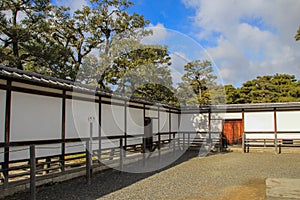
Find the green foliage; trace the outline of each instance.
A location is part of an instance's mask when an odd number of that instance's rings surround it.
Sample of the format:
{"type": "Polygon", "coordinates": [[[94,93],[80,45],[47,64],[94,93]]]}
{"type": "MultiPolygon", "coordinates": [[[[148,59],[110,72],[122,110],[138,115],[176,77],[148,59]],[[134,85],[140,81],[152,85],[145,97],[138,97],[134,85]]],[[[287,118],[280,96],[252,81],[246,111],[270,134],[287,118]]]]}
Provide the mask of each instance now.
{"type": "Polygon", "coordinates": [[[167,103],[175,101],[173,93],[174,93],[174,89],[172,86],[172,79],[170,69],[168,68],[170,64],[170,58],[167,52],[167,47],[145,45],[141,45],[140,48],[125,53],[114,60],[114,63],[111,69],[108,73],[108,82],[116,86],[116,91],[153,100],[160,101],[167,103]]]}
{"type": "Polygon", "coordinates": [[[225,86],[226,93],[227,97],[227,103],[264,103],[287,102],[293,102],[300,101],[300,82],[296,80],[294,75],[282,74],[276,74],[273,76],[259,76],[255,79],[248,81],[243,84],[241,88],[236,89],[232,86],[225,86]]]}
{"type": "MultiPolygon", "coordinates": [[[[34,56],[36,56],[35,46],[44,45],[42,44],[36,44],[39,43],[35,40],[36,35],[38,35],[38,31],[45,32],[41,25],[45,19],[45,13],[48,9],[50,0],[2,0],[0,4],[0,62],[19,69],[23,69],[23,65],[27,63],[32,61],[34,56]]],[[[42,52],[38,52],[43,56],[42,52]]]]}
{"type": "Polygon", "coordinates": [[[217,77],[213,75],[213,70],[211,64],[211,62],[207,61],[196,60],[188,63],[183,67],[186,72],[182,77],[183,83],[180,83],[178,87],[178,96],[182,105],[196,105],[198,106],[210,104],[212,103],[212,97],[211,99],[210,89],[216,85],[215,81],[217,77]]]}
{"type": "Polygon", "coordinates": [[[225,85],[224,89],[225,87],[226,99],[226,103],[229,104],[237,103],[237,102],[240,97],[240,95],[238,89],[237,90],[234,86],[230,85],[225,85]]]}
{"type": "MultiPolygon", "coordinates": [[[[75,80],[77,75],[81,69],[85,58],[94,50],[100,51],[100,60],[102,64],[100,68],[110,68],[115,55],[113,50],[125,40],[130,40],[132,44],[134,40],[142,35],[146,35],[150,33],[144,30],[145,25],[149,23],[143,16],[135,13],[130,15],[126,10],[134,4],[126,0],[89,0],[89,5],[77,10],[71,15],[69,8],[54,6],[50,4],[50,0],[3,0],[0,4],[0,62],[7,64],[9,66],[36,72],[42,74],[65,79],[75,80]],[[105,60],[110,60],[107,66],[105,60]]],[[[99,79],[100,84],[105,89],[106,70],[97,68],[96,73],[103,72],[99,79]]]]}

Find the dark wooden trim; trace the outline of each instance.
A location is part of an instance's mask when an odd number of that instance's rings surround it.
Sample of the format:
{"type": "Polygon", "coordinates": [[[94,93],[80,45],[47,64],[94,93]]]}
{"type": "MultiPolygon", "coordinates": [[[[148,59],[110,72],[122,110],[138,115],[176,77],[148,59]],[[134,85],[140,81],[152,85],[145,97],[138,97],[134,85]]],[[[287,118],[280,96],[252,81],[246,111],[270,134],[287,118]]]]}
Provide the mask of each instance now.
{"type": "MultiPolygon", "coordinates": [[[[124,146],[125,144],[125,148],[127,148],[127,103],[128,102],[124,101],[124,129],[125,141],[124,146]]],[[[145,120],[145,117],[144,118],[145,120]]]]}
{"type": "Polygon", "coordinates": [[[0,89],[5,90],[7,89],[7,85],[4,85],[0,84],[0,89]]]}
{"type": "Polygon", "coordinates": [[[12,92],[12,83],[11,81],[7,81],[6,99],[5,110],[5,133],[4,140],[5,144],[4,151],[4,170],[5,170],[3,174],[4,174],[4,184],[7,184],[8,182],[8,177],[9,159],[9,153],[10,147],[9,149],[10,137],[10,133],[11,115],[11,110],[12,92]]]}
{"type": "Polygon", "coordinates": [[[208,114],[208,125],[209,139],[210,144],[211,144],[211,140],[212,142],[211,137],[211,109],[209,109],[208,114]]]}
{"type": "Polygon", "coordinates": [[[245,113],[243,108],[242,110],[242,133],[244,133],[245,127],[245,113]]]}
{"type": "Polygon", "coordinates": [[[98,126],[99,127],[98,130],[98,138],[99,136],[98,143],[98,159],[99,163],[101,161],[102,151],[101,152],[102,144],[102,138],[101,140],[102,132],[102,98],[100,95],[99,100],[99,111],[98,116],[99,114],[98,119],[99,120],[98,123],[99,123],[98,126]]]}
{"type": "Polygon", "coordinates": [[[64,173],[65,169],[65,153],[66,149],[65,145],[66,133],[66,91],[63,91],[62,106],[62,121],[61,138],[63,142],[62,141],[61,148],[61,169],[64,173]]]}
{"type": "MultiPolygon", "coordinates": [[[[157,110],[158,112],[158,134],[157,132],[158,136],[158,140],[159,144],[158,146],[158,150],[160,150],[161,147],[161,137],[160,132],[161,134],[160,129],[160,108],[159,105],[157,110]]],[[[159,157],[160,155],[160,151],[159,152],[159,157]]]]}
{"type": "Polygon", "coordinates": [[[84,97],[74,96],[70,95],[66,95],[66,98],[69,99],[81,101],[92,102],[96,103],[98,101],[95,97],[95,99],[84,97]]]}
{"type": "Polygon", "coordinates": [[[143,110],[143,120],[144,132],[142,141],[143,141],[142,147],[143,153],[143,164],[145,164],[145,159],[146,145],[146,141],[145,128],[145,124],[146,114],[145,105],[142,107],[144,107],[143,110]]]}
{"type": "MultiPolygon", "coordinates": [[[[169,111],[168,119],[169,117],[169,122],[168,126],[170,127],[168,127],[169,131],[169,135],[170,133],[169,137],[170,141],[172,139],[171,136],[172,129],[171,124],[172,126],[171,121],[171,111],[170,113],[169,111]]],[[[173,140],[175,138],[173,134],[173,140]]],[[[170,111],[170,108],[169,110],[170,111]]]]}
{"type": "Polygon", "coordinates": [[[274,140],[275,144],[275,153],[279,153],[278,150],[278,146],[277,131],[277,119],[276,108],[274,108],[274,134],[275,142],[274,140]]]}

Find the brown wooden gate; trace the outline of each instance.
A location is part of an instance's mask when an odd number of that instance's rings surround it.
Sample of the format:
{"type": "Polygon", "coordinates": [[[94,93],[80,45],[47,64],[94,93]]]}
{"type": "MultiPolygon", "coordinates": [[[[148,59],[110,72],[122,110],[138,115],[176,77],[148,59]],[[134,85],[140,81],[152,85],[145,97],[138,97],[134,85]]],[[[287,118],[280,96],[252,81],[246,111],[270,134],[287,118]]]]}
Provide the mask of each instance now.
{"type": "Polygon", "coordinates": [[[242,135],[243,129],[242,124],[242,120],[225,120],[223,126],[223,133],[227,140],[230,145],[235,144],[242,144],[242,135]]]}

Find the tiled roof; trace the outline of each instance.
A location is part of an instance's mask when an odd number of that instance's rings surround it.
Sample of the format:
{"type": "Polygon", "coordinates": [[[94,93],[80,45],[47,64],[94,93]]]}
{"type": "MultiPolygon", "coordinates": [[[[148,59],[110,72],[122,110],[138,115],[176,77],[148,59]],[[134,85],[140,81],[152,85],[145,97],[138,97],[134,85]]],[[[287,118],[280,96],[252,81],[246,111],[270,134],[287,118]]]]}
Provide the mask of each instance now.
{"type": "Polygon", "coordinates": [[[102,96],[116,98],[121,100],[150,105],[154,104],[164,106],[170,108],[185,110],[194,110],[205,111],[209,110],[216,111],[241,111],[242,109],[247,110],[271,110],[275,108],[282,109],[295,109],[300,110],[300,102],[274,103],[268,103],[246,104],[238,104],[216,105],[208,105],[200,107],[188,107],[190,106],[180,107],[172,105],[163,104],[160,102],[150,101],[147,99],[131,96],[127,96],[121,93],[113,92],[106,90],[97,88],[97,90],[93,87],[79,83],[61,79],[46,76],[31,72],[20,70],[14,68],[10,68],[0,64],[0,78],[8,79],[12,79],[15,81],[20,81],[24,80],[29,82],[32,84],[41,84],[49,87],[62,89],[65,90],[72,90],[78,92],[96,94],[102,96]]]}
{"type": "Polygon", "coordinates": [[[14,68],[7,67],[0,64],[0,78],[7,79],[12,79],[15,81],[24,81],[29,82],[32,84],[43,85],[47,87],[56,88],[66,90],[72,90],[78,92],[95,94],[106,97],[111,97],[126,101],[129,101],[137,103],[148,104],[155,104],[171,108],[178,109],[178,106],[163,104],[159,102],[151,101],[139,97],[131,96],[126,96],[125,94],[119,93],[97,88],[79,83],[47,76],[31,72],[21,70],[14,68]]]}

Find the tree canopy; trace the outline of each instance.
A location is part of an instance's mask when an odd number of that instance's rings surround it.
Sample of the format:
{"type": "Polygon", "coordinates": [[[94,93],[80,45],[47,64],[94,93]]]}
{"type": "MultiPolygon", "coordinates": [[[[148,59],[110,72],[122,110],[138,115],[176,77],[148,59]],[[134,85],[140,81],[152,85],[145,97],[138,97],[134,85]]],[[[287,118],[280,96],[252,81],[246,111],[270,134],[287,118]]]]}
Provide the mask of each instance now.
{"type": "Polygon", "coordinates": [[[242,103],[263,103],[286,102],[295,102],[300,101],[300,81],[296,80],[295,75],[281,74],[276,74],[272,76],[259,76],[253,80],[247,81],[239,88],[235,88],[231,85],[225,86],[226,94],[226,99],[227,103],[231,104],[242,103]]]}
{"type": "Polygon", "coordinates": [[[211,92],[215,89],[220,91],[216,82],[217,76],[213,75],[213,70],[211,62],[206,60],[202,61],[200,60],[196,60],[186,64],[184,67],[185,73],[182,77],[182,83],[178,83],[177,95],[180,103],[184,105],[192,105],[197,106],[206,105],[214,103],[215,97],[220,96],[215,92],[213,96],[211,92]]]}
{"type": "MultiPolygon", "coordinates": [[[[31,71],[50,76],[75,81],[105,89],[152,100],[180,105],[194,105],[198,106],[212,104],[225,103],[225,97],[227,103],[252,103],[300,101],[300,83],[294,75],[282,74],[276,74],[272,76],[259,76],[255,79],[246,82],[239,88],[229,85],[223,87],[216,82],[217,78],[214,74],[211,62],[206,60],[198,60],[192,61],[183,66],[185,73],[182,77],[182,82],[174,89],[170,68],[171,64],[171,58],[168,51],[168,47],[156,45],[146,45],[141,42],[144,37],[153,33],[145,28],[150,23],[143,15],[128,12],[129,8],[135,4],[128,0],[88,0],[88,5],[71,13],[70,8],[52,5],[50,0],[1,0],[0,5],[0,62],[10,67],[31,71]]],[[[300,41],[300,26],[294,38],[300,41]]]]}

